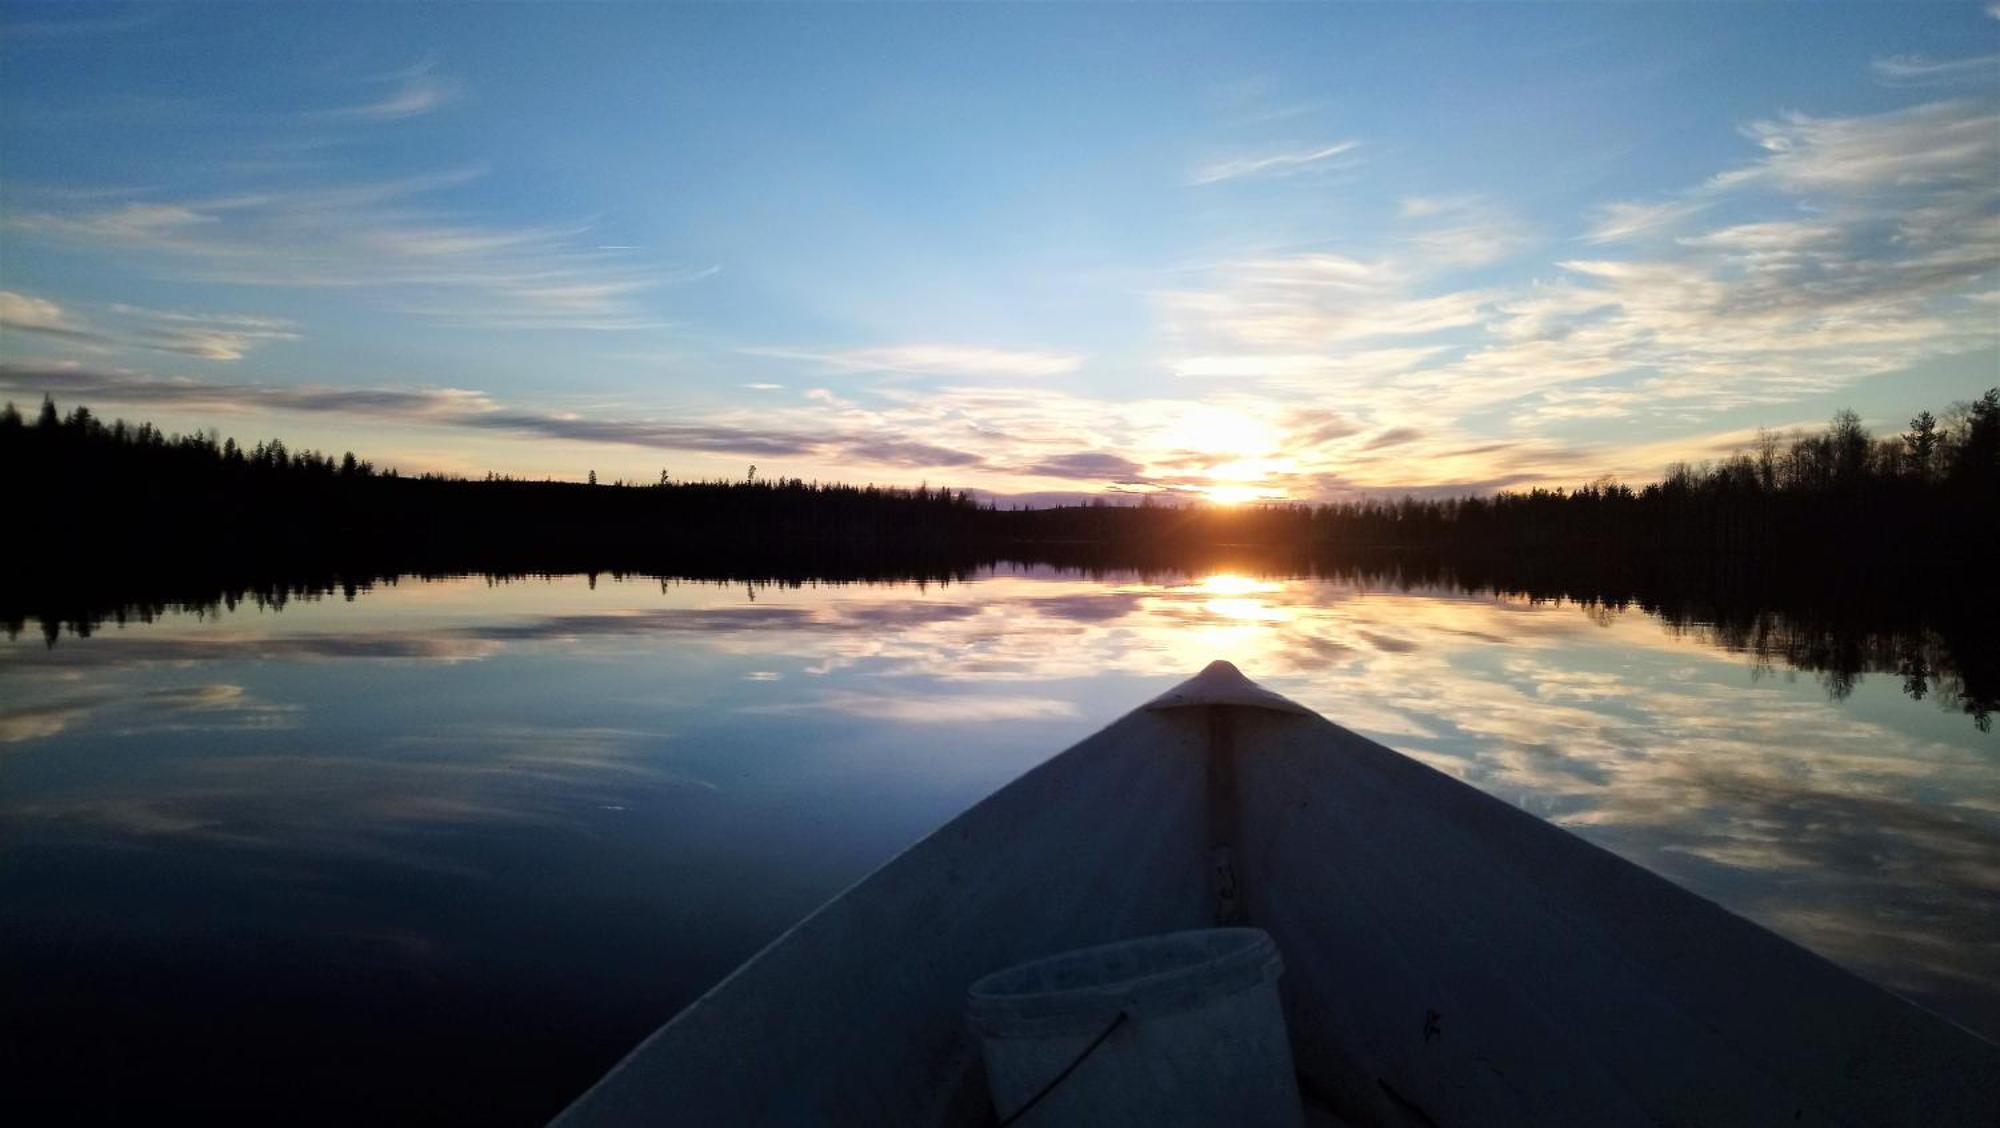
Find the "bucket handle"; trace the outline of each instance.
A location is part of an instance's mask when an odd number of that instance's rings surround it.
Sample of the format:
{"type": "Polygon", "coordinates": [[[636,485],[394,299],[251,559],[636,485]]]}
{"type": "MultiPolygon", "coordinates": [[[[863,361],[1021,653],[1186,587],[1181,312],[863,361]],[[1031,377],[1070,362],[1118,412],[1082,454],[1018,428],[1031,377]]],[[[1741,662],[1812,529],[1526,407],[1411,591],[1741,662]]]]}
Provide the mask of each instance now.
{"type": "Polygon", "coordinates": [[[1121,1010],[1101,1032],[1081,1051],[1077,1057],[1016,1110],[999,1121],[998,1128],[1010,1128],[1074,1073],[1128,1018],[1127,1011],[1121,1010]]]}

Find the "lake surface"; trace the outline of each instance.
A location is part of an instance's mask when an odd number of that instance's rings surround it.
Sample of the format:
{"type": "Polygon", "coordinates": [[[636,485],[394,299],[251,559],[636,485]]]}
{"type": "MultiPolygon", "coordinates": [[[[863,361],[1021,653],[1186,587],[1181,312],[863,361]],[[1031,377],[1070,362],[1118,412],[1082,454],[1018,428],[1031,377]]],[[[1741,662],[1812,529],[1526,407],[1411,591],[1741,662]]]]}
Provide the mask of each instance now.
{"type": "Polygon", "coordinates": [[[410,580],[331,598],[160,617],[53,642],[28,629],[0,646],[0,1050],[10,1102],[87,1117],[199,1108],[225,1120],[540,1123],[669,1015],[817,904],[1013,777],[1217,658],[1334,719],[1640,863],[1992,1038],[2000,1034],[2000,740],[1961,709],[1919,640],[1857,643],[1901,672],[1793,669],[1823,648],[1793,636],[1774,643],[1630,611],[1352,579],[1097,577],[1003,568],[955,583],[773,586],[595,578],[410,580]]]}

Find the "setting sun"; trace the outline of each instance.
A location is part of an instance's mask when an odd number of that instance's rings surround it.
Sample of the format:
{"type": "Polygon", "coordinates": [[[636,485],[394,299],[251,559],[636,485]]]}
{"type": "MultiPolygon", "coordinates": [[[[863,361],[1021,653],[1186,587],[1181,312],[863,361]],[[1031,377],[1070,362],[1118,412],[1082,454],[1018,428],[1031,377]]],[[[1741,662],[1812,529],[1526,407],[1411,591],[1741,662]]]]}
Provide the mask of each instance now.
{"type": "Polygon", "coordinates": [[[1248,411],[1234,408],[1208,408],[1189,412],[1161,436],[1161,442],[1193,479],[1186,484],[1211,504],[1233,506],[1259,501],[1280,500],[1290,495],[1275,478],[1296,470],[1296,460],[1282,455],[1283,434],[1269,419],[1248,411]]]}
{"type": "Polygon", "coordinates": [[[1265,499],[1268,492],[1265,488],[1253,485],[1233,484],[1219,484],[1203,487],[1202,493],[1210,501],[1217,504],[1228,506],[1238,505],[1265,499]]]}

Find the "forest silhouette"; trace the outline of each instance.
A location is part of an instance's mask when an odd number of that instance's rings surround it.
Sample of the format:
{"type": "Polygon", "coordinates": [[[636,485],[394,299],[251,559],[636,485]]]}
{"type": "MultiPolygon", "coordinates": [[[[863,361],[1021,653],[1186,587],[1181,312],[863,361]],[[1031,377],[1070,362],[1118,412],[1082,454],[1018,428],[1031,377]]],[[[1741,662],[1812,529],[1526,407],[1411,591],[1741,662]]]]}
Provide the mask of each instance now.
{"type": "Polygon", "coordinates": [[[129,560],[132,549],[197,561],[328,561],[362,555],[419,569],[459,557],[468,571],[536,557],[614,564],[652,560],[877,558],[884,567],[913,555],[927,568],[943,558],[973,564],[999,553],[1056,563],[1087,546],[1114,563],[1171,562],[1225,543],[1308,553],[1420,548],[1452,555],[1581,553],[1609,560],[1666,555],[1752,563],[1811,559],[1818,567],[1990,561],[1992,519],[2000,509],[2000,388],[1938,416],[1923,411],[1903,434],[1876,438],[1845,410],[1822,433],[1761,437],[1754,449],[1715,463],[1669,465],[1662,480],[1636,488],[1607,479],[1578,487],[1450,498],[1372,498],[1323,504],[1214,505],[1144,496],[1131,503],[1008,509],[952,488],[859,486],[758,476],[754,464],[742,480],[615,482],[530,481],[492,474],[481,481],[431,474],[409,478],[349,454],[339,458],[270,441],[245,449],[214,434],[170,436],[148,424],[104,423],[85,406],[63,414],[46,398],[32,424],[10,403],[0,413],[0,472],[26,487],[14,500],[31,551],[13,553],[13,567],[63,571],[129,560]]]}
{"type": "Polygon", "coordinates": [[[0,623],[12,637],[35,623],[47,641],[161,613],[355,593],[403,576],[615,574],[767,586],[823,582],[959,582],[995,565],[1044,565],[1079,574],[1169,580],[1228,572],[1437,587],[1656,614],[1671,628],[1769,663],[1816,671],[1837,698],[1863,673],[1894,673],[1913,697],[1933,696],[1987,726],[2000,700],[1999,619],[1989,579],[2000,566],[2000,388],[1937,416],[1921,412],[1903,434],[1876,438],[1844,411],[1821,433],[1762,436],[1752,449],[1716,463],[1671,465],[1661,480],[1636,488],[1615,482],[1464,498],[1373,498],[1331,503],[1228,507],[1182,502],[1007,508],[955,489],[859,486],[747,475],[738,481],[574,482],[402,475],[347,454],[339,459],[270,441],[246,449],[215,435],[173,435],[45,402],[32,422],[10,404],[0,411],[0,471],[16,490],[15,548],[0,566],[0,623]]]}

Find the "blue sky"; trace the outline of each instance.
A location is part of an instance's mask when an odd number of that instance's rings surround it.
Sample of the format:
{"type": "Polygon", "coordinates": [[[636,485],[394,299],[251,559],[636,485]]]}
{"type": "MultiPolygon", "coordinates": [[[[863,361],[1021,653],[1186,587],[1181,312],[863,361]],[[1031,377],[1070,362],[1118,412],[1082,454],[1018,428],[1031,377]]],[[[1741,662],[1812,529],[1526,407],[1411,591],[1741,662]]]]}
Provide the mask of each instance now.
{"type": "Polygon", "coordinates": [[[1845,404],[1882,428],[2000,382],[2000,16],[1980,4],[1816,5],[945,6],[387,5],[5,6],[0,16],[0,393],[27,402],[45,392],[113,414],[363,453],[412,469],[615,477],[769,474],[969,485],[1022,496],[1162,489],[1227,497],[1331,497],[1359,490],[1464,489],[1654,475],[1667,460],[1722,454],[1759,426],[1814,425],[1845,404]]]}

